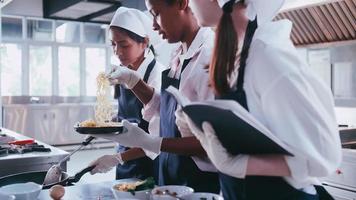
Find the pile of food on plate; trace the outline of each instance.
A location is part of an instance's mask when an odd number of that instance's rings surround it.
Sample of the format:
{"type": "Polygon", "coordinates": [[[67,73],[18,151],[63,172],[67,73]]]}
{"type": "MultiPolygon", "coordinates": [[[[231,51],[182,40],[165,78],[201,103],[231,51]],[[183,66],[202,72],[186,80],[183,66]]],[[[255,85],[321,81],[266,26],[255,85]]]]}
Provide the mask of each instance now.
{"type": "Polygon", "coordinates": [[[172,192],[166,189],[163,191],[156,189],[154,194],[157,195],[167,195],[176,197],[178,194],[179,193],[173,192],[172,192]]]}
{"type": "Polygon", "coordinates": [[[140,181],[128,183],[121,183],[114,186],[115,189],[119,191],[128,192],[132,193],[134,196],[135,192],[144,190],[153,189],[155,185],[155,182],[153,177],[150,177],[143,181],[140,181]]]}
{"type": "Polygon", "coordinates": [[[95,121],[95,120],[90,119],[79,123],[78,126],[81,127],[111,127],[122,126],[122,123],[120,122],[110,122],[100,123],[100,124],[95,121]]]}

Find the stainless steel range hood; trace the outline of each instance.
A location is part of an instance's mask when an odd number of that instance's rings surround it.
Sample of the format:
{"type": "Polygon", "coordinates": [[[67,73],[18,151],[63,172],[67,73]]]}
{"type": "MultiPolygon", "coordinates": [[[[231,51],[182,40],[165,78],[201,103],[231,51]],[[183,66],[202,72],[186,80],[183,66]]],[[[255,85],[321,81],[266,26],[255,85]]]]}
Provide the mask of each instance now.
{"type": "Polygon", "coordinates": [[[115,0],[43,0],[43,13],[45,18],[58,19],[79,21],[88,22],[109,23],[117,8],[118,8],[122,5],[121,1],[115,0]]]}
{"type": "Polygon", "coordinates": [[[356,40],[356,0],[336,0],[330,1],[320,1],[320,3],[306,6],[289,9],[281,12],[275,19],[290,19],[293,23],[293,28],[291,38],[295,45],[301,46],[315,44],[328,43],[344,41],[356,40]]]}

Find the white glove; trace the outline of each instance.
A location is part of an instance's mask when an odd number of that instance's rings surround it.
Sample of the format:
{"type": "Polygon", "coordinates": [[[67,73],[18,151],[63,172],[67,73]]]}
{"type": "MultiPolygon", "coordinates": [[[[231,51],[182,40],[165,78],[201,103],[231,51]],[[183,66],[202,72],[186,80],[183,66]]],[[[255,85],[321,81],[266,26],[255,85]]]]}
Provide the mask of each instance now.
{"type": "Polygon", "coordinates": [[[110,84],[114,85],[117,84],[125,84],[128,89],[132,89],[139,81],[141,79],[139,74],[135,71],[123,66],[121,67],[117,67],[115,70],[115,67],[113,67],[112,72],[107,75],[109,76],[107,76],[110,82],[110,84]]]}
{"type": "Polygon", "coordinates": [[[234,156],[228,153],[224,147],[221,144],[217,137],[213,128],[209,122],[203,122],[202,127],[203,131],[200,130],[188,116],[184,114],[187,122],[192,132],[199,140],[202,146],[206,152],[208,156],[217,169],[222,172],[228,175],[238,178],[244,178],[246,174],[247,165],[249,156],[247,155],[240,155],[234,156]]]}
{"type": "Polygon", "coordinates": [[[91,134],[93,137],[102,138],[117,142],[121,145],[125,146],[126,147],[135,147],[142,148],[149,151],[159,154],[161,148],[162,138],[153,136],[147,133],[143,130],[137,126],[132,124],[126,120],[122,121],[124,128],[127,130],[123,133],[117,134],[91,134]]]}
{"type": "Polygon", "coordinates": [[[180,105],[176,111],[175,110],[175,115],[176,119],[175,122],[182,137],[187,137],[194,136],[188,125],[186,121],[185,115],[182,110],[181,106],[180,105]]]}
{"type": "Polygon", "coordinates": [[[92,172],[90,172],[92,175],[98,173],[105,173],[111,170],[111,169],[119,164],[123,164],[124,163],[121,157],[121,154],[119,153],[117,154],[109,155],[105,155],[95,160],[88,165],[91,166],[95,166],[95,168],[90,171],[92,172]]]}

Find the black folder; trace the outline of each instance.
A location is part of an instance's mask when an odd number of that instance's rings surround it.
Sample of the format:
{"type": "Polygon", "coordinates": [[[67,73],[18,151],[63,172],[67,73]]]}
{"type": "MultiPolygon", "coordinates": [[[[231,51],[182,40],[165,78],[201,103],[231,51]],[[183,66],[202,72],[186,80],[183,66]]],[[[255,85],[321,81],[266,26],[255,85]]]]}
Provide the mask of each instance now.
{"type": "Polygon", "coordinates": [[[183,111],[190,117],[197,127],[202,128],[202,123],[206,121],[210,122],[216,132],[217,137],[221,143],[226,149],[229,153],[233,155],[242,154],[280,154],[294,156],[289,152],[287,151],[271,139],[251,125],[239,117],[230,110],[216,107],[210,105],[200,104],[190,104],[182,107],[183,111]]]}

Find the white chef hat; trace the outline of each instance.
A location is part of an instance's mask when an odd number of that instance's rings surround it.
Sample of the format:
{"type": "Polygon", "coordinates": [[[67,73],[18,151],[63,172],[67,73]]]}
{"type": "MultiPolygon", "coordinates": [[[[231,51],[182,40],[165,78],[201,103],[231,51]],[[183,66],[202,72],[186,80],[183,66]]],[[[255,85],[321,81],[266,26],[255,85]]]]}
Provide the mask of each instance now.
{"type": "MultiPolygon", "coordinates": [[[[247,5],[247,10],[246,14],[249,19],[254,20],[258,15],[258,25],[260,25],[267,22],[272,20],[276,15],[283,5],[285,0],[245,0],[245,4],[247,5]]],[[[220,7],[222,8],[226,3],[230,1],[231,0],[217,0],[220,7]]],[[[235,0],[235,4],[236,3],[242,0],[235,0]]]]}
{"type": "Polygon", "coordinates": [[[111,20],[110,27],[114,26],[122,28],[132,32],[142,37],[148,37],[151,45],[157,45],[162,42],[162,40],[158,34],[158,33],[153,30],[153,22],[151,18],[147,15],[141,11],[136,9],[124,7],[119,7],[115,13],[113,19],[111,20]]]}

